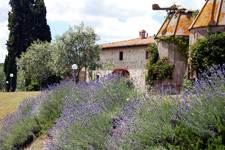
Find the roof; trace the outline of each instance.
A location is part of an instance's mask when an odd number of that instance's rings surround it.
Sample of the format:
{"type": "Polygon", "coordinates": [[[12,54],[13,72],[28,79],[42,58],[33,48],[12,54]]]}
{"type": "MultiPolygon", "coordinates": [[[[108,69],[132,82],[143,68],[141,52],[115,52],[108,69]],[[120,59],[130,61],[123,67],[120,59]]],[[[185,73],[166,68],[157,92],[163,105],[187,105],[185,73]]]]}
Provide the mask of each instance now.
{"type": "Polygon", "coordinates": [[[193,20],[192,12],[183,10],[179,10],[181,11],[172,12],[174,13],[169,13],[167,17],[157,34],[156,37],[157,38],[171,36],[189,36],[190,33],[189,30],[188,30],[194,19],[193,20]]]}
{"type": "Polygon", "coordinates": [[[206,27],[211,26],[224,26],[225,24],[225,0],[207,0],[205,4],[196,18],[190,28],[190,29],[206,27]]]}
{"type": "Polygon", "coordinates": [[[144,46],[154,43],[154,38],[152,37],[148,37],[144,39],[138,38],[129,40],[114,42],[101,45],[101,48],[104,49],[116,48],[125,47],[131,47],[140,46],[144,46]]]}

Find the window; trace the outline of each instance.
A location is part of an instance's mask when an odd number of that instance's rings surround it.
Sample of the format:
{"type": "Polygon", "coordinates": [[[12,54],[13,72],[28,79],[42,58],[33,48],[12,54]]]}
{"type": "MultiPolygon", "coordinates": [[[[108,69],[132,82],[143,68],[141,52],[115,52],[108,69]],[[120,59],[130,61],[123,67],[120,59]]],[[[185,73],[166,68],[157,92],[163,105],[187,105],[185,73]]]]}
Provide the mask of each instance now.
{"type": "Polygon", "coordinates": [[[120,52],[119,55],[119,60],[122,61],[123,59],[123,52],[120,52]]]}
{"type": "Polygon", "coordinates": [[[146,56],[145,56],[147,60],[149,57],[149,53],[150,52],[146,51],[146,56]]]}

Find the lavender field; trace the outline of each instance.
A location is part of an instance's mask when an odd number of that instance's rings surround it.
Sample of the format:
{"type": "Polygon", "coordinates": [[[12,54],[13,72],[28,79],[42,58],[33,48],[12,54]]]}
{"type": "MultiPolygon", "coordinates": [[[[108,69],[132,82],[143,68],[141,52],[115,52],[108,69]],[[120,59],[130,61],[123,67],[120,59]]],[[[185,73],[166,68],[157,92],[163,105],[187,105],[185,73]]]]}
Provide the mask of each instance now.
{"type": "Polygon", "coordinates": [[[48,150],[140,150],[163,149],[225,149],[225,66],[221,67],[214,66],[204,73],[199,78],[189,90],[183,90],[182,95],[172,96],[162,94],[158,95],[151,93],[141,93],[136,90],[128,80],[114,76],[110,76],[103,78],[98,82],[80,83],[76,85],[72,82],[64,82],[59,85],[51,87],[42,93],[39,97],[27,100],[22,103],[18,111],[8,116],[1,121],[0,138],[0,150],[18,150],[23,149],[30,145],[37,137],[48,135],[43,149],[48,150]]]}

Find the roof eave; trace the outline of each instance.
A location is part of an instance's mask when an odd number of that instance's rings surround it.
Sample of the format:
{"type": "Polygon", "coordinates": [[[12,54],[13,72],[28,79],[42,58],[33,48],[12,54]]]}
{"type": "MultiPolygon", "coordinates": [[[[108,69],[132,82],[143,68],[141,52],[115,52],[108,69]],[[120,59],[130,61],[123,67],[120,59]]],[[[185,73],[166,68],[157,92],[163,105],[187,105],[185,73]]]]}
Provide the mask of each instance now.
{"type": "Polygon", "coordinates": [[[107,49],[111,49],[122,48],[135,47],[147,46],[153,43],[155,42],[153,42],[151,43],[145,44],[133,45],[129,45],[119,46],[105,47],[101,47],[102,50],[107,49]]]}

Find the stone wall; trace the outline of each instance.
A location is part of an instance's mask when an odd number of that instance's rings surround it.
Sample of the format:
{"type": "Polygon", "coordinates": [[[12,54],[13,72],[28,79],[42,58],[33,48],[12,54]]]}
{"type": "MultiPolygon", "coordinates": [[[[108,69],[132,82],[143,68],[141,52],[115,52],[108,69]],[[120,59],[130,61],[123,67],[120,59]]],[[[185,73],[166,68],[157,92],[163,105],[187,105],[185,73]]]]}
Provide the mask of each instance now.
{"type": "Polygon", "coordinates": [[[107,75],[107,74],[112,73],[113,70],[117,68],[122,68],[128,70],[130,74],[130,79],[134,81],[134,83],[136,86],[141,88],[145,86],[145,73],[146,55],[146,50],[147,46],[138,46],[136,47],[115,48],[102,50],[101,54],[100,55],[100,61],[103,65],[103,66],[108,63],[112,63],[113,67],[111,68],[104,68],[100,70],[96,70],[94,73],[94,75],[100,74],[98,75],[102,76],[107,75]],[[122,52],[123,52],[123,59],[121,62],[119,59],[119,53],[122,52]]]}
{"type": "Polygon", "coordinates": [[[214,33],[219,32],[225,32],[225,26],[216,26],[218,27],[213,27],[201,28],[193,29],[189,32],[191,32],[190,37],[190,46],[194,44],[199,39],[205,37],[208,32],[214,33]]]}
{"type": "Polygon", "coordinates": [[[174,69],[172,77],[172,81],[169,83],[174,85],[175,88],[179,90],[179,89],[182,85],[184,76],[187,71],[187,58],[181,54],[181,53],[176,50],[177,48],[177,46],[176,45],[172,43],[168,43],[163,41],[158,41],[158,47],[159,55],[160,59],[164,58],[168,58],[169,63],[173,65],[174,65],[174,69]]]}

